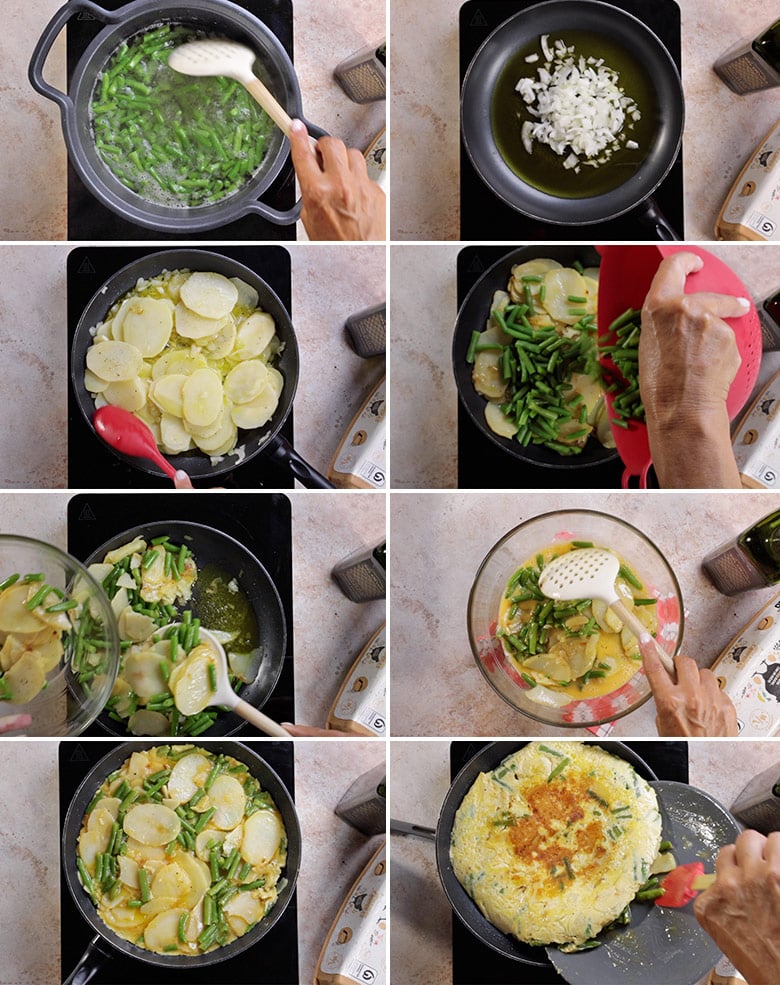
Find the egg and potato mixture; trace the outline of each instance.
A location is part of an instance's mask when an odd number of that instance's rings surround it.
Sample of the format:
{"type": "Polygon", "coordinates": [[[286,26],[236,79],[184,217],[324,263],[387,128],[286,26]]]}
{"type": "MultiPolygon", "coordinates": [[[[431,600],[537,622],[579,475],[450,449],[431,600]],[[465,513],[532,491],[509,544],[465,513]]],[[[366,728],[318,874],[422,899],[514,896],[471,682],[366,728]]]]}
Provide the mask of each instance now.
{"type": "MultiPolygon", "coordinates": [[[[590,542],[570,541],[549,546],[527,561],[514,573],[501,600],[496,633],[506,654],[530,688],[529,697],[563,705],[574,699],[588,699],[617,690],[637,673],[641,659],[638,639],[601,600],[553,601],[542,593],[538,585],[540,572],[555,558],[569,551],[595,546],[590,542]]],[[[658,631],[656,598],[648,594],[636,572],[625,563],[621,563],[616,589],[623,603],[634,611],[652,636],[658,631]]]]}
{"type": "Polygon", "coordinates": [[[273,364],[282,348],[272,316],[259,308],[258,292],[244,281],[212,272],[181,270],[165,271],[150,280],[141,280],[112,306],[104,320],[90,330],[94,340],[87,351],[84,383],[98,408],[110,404],[132,412],[149,426],[162,453],[173,455],[197,449],[214,459],[236,452],[240,430],[252,430],[267,424],[277,407],[285,380],[273,364]]]}
{"type": "Polygon", "coordinates": [[[81,884],[93,902],[102,921],[119,936],[151,952],[202,955],[244,935],[273,908],[281,888],[287,848],[286,831],[279,810],[246,765],[233,758],[190,745],[170,745],[135,752],[100,786],[85,813],[78,841],[77,867],[81,884]]]}
{"type": "Polygon", "coordinates": [[[595,746],[571,742],[533,742],[506,758],[494,771],[480,774],[458,808],[452,830],[450,856],[455,876],[489,922],[507,934],[532,945],[556,944],[578,948],[592,941],[601,930],[619,919],[647,880],[660,849],[662,825],[656,794],[628,763],[595,746]]]}

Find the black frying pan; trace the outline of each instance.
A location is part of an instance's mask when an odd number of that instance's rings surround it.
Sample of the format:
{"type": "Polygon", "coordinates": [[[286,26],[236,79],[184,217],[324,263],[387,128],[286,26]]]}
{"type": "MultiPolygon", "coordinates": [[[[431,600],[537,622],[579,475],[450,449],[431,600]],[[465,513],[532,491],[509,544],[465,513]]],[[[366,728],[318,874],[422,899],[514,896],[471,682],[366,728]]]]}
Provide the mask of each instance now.
{"type": "MultiPolygon", "coordinates": [[[[234,577],[253,607],[259,629],[259,641],[263,656],[256,681],[241,687],[240,697],[260,710],[273,692],[281,672],[286,651],[286,625],[280,597],[272,580],[259,560],[245,547],[227,534],[206,526],[185,521],[160,521],[139,525],[117,534],[92,553],[85,564],[100,563],[107,552],[130,542],[138,536],[148,539],[168,534],[173,542],[188,544],[200,569],[211,563],[234,577]]],[[[204,737],[230,735],[245,724],[244,719],[231,712],[218,714],[213,726],[204,733],[204,737]]],[[[113,735],[127,736],[126,728],[103,712],[97,719],[100,726],[113,735]]],[[[197,617],[197,601],[192,606],[197,617]]],[[[193,598],[197,600],[197,581],[193,598]]]]}
{"type": "Polygon", "coordinates": [[[513,266],[533,258],[548,257],[570,267],[576,259],[585,266],[600,266],[600,257],[593,246],[558,246],[537,245],[518,248],[499,260],[483,274],[467,295],[458,313],[453,337],[452,364],[459,396],[470,418],[484,436],[518,461],[548,468],[574,469],[601,464],[617,457],[617,450],[604,448],[594,437],[590,439],[579,455],[563,456],[543,446],[531,444],[525,447],[516,440],[499,436],[488,427],[484,414],[486,400],[475,389],[472,382],[472,365],[466,362],[466,355],[473,330],[484,331],[490,313],[493,295],[496,290],[506,290],[513,266]]]}
{"type": "MultiPolygon", "coordinates": [[[[288,838],[287,860],[284,872],[287,881],[269,915],[255,925],[252,930],[223,947],[202,955],[193,956],[155,953],[136,946],[120,937],[103,923],[79,881],[76,863],[78,837],[86,807],[107,776],[116,769],[136,750],[159,745],[159,741],[123,743],[95,764],[81,783],[71,801],[64,820],[61,847],[63,869],[68,888],[81,914],[97,934],[74,971],[65,981],[65,985],[85,985],[115,952],[161,968],[179,971],[221,963],[257,944],[279,920],[293,895],[301,860],[301,833],[296,809],[287,789],[274,770],[249,747],[235,742],[215,741],[208,744],[209,751],[229,755],[246,764],[252,774],[271,795],[282,817],[288,838]]],[[[139,967],[139,982],[143,977],[143,970],[139,967]]],[[[263,960],[260,953],[255,960],[263,960]]]]}
{"type": "MultiPolygon", "coordinates": [[[[299,481],[309,488],[334,488],[330,482],[301,458],[280,433],[292,407],[299,375],[299,361],[297,341],[290,317],[277,295],[256,272],[231,258],[200,249],[177,249],[150,254],[132,262],[115,273],[92,298],[82,314],[75,332],[71,349],[71,381],[81,413],[98,442],[92,423],[95,404],[84,383],[85,355],[93,340],[89,330],[105,318],[108,311],[119,298],[134,287],[139,278],[152,278],[164,270],[187,269],[195,271],[212,271],[230,277],[238,277],[255,288],[259,296],[259,306],[274,318],[277,334],[284,346],[275,364],[284,377],[284,384],[278,405],[271,419],[262,428],[239,432],[239,445],[245,448],[244,461],[249,461],[262,451],[287,465],[299,481]]],[[[175,468],[184,470],[193,477],[215,477],[228,473],[241,464],[235,454],[214,465],[206,454],[196,450],[169,457],[175,468]]],[[[132,467],[156,476],[164,475],[154,463],[124,455],[112,448],[113,453],[132,467]]]]}
{"type": "Polygon", "coordinates": [[[465,75],[461,95],[461,128],[465,148],[477,173],[498,198],[517,211],[538,220],[554,224],[583,225],[607,221],[635,209],[637,219],[650,226],[660,240],[679,239],[650,197],[672,167],[681,144],[684,121],[684,99],[680,77],[672,58],[657,36],[636,18],[613,5],[595,0],[548,0],[519,12],[500,25],[479,48],[465,75]],[[575,28],[608,38],[633,54],[654,88],[659,119],[654,140],[641,166],[621,186],[601,195],[573,199],[557,197],[533,187],[517,176],[503,159],[494,140],[490,122],[492,94],[506,61],[516,52],[545,33],[553,40],[575,28]]]}

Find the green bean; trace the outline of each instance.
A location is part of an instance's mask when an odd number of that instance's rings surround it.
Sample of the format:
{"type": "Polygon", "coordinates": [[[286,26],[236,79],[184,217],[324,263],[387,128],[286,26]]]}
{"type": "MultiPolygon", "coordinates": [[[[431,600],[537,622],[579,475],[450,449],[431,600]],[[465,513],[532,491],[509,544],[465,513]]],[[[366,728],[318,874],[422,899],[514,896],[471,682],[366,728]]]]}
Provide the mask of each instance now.
{"type": "Polygon", "coordinates": [[[80,603],[74,599],[64,600],[46,608],[45,612],[54,613],[68,611],[78,607],[80,603]]]}
{"type": "Polygon", "coordinates": [[[549,783],[563,772],[565,768],[571,761],[570,757],[565,757],[560,763],[556,765],[547,778],[547,782],[549,783]]]}
{"type": "Polygon", "coordinates": [[[45,579],[45,574],[41,573],[26,574],[23,579],[23,583],[27,584],[26,583],[42,581],[45,579]]]}
{"type": "Polygon", "coordinates": [[[619,568],[619,576],[621,577],[633,587],[641,591],[644,587],[642,583],[631,570],[625,564],[621,564],[619,568]]]}
{"type": "Polygon", "coordinates": [[[20,575],[17,573],[10,576],[0,583],[0,592],[13,585],[20,580],[20,575]]]}
{"type": "Polygon", "coordinates": [[[217,682],[216,669],[213,663],[209,662],[208,667],[208,680],[209,688],[211,692],[216,692],[217,688],[217,682]]]}
{"type": "Polygon", "coordinates": [[[252,882],[243,884],[238,888],[242,891],[251,891],[255,889],[263,888],[265,885],[265,879],[261,878],[252,882]]]}
{"type": "Polygon", "coordinates": [[[24,603],[24,607],[29,610],[35,609],[39,605],[40,605],[52,590],[48,584],[44,583],[40,589],[29,599],[24,603]]]}
{"type": "Polygon", "coordinates": [[[476,347],[479,341],[480,335],[481,333],[477,330],[473,330],[471,338],[466,355],[466,361],[470,364],[474,362],[476,347]]]}

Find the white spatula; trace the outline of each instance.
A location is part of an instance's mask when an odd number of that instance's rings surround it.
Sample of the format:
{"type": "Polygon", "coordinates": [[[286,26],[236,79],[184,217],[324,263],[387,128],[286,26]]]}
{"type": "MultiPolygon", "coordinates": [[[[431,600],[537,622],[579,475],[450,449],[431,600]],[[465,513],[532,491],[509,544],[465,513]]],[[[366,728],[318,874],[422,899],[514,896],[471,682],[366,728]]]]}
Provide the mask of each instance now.
{"type": "MultiPolygon", "coordinates": [[[[556,600],[570,601],[588,598],[603,601],[638,638],[649,635],[647,629],[631,610],[624,605],[615,588],[620,566],[619,559],[609,551],[599,548],[581,548],[559,555],[542,570],[539,579],[539,587],[546,597],[556,600]]],[[[663,665],[674,679],[676,673],[670,655],[653,639],[656,651],[663,665]]]]}
{"type": "MultiPolygon", "coordinates": [[[[198,712],[209,706],[227,706],[237,714],[270,735],[288,738],[292,736],[284,728],[259,710],[239,697],[232,689],[228,674],[228,660],[222,644],[209,630],[199,628],[200,641],[207,643],[214,654],[215,659],[214,663],[216,674],[216,690],[209,690],[198,712]]],[[[157,635],[173,628],[178,628],[179,624],[172,624],[157,631],[157,635]]],[[[190,714],[197,712],[189,708],[185,713],[190,714]]]]}
{"type": "MultiPolygon", "coordinates": [[[[255,75],[253,69],[256,55],[250,48],[236,42],[214,39],[203,39],[186,43],[172,50],[168,59],[169,68],[186,75],[201,77],[225,77],[234,79],[244,86],[261,107],[265,110],[285,136],[289,138],[291,122],[290,116],[260,79],[255,75]]],[[[310,138],[312,149],[316,148],[316,139],[310,138]]]]}

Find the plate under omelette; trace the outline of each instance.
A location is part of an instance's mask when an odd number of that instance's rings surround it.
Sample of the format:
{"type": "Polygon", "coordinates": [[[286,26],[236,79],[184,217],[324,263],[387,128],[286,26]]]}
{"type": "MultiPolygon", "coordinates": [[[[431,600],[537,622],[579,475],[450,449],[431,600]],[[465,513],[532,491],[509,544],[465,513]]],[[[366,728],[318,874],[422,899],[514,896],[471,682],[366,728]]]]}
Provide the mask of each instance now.
{"type": "Polygon", "coordinates": [[[452,831],[450,857],[456,877],[489,922],[503,932],[529,944],[583,944],[619,917],[646,879],[660,847],[662,822],[656,794],[628,763],[595,746],[574,742],[533,742],[507,757],[494,771],[480,774],[458,807],[452,831]]]}

